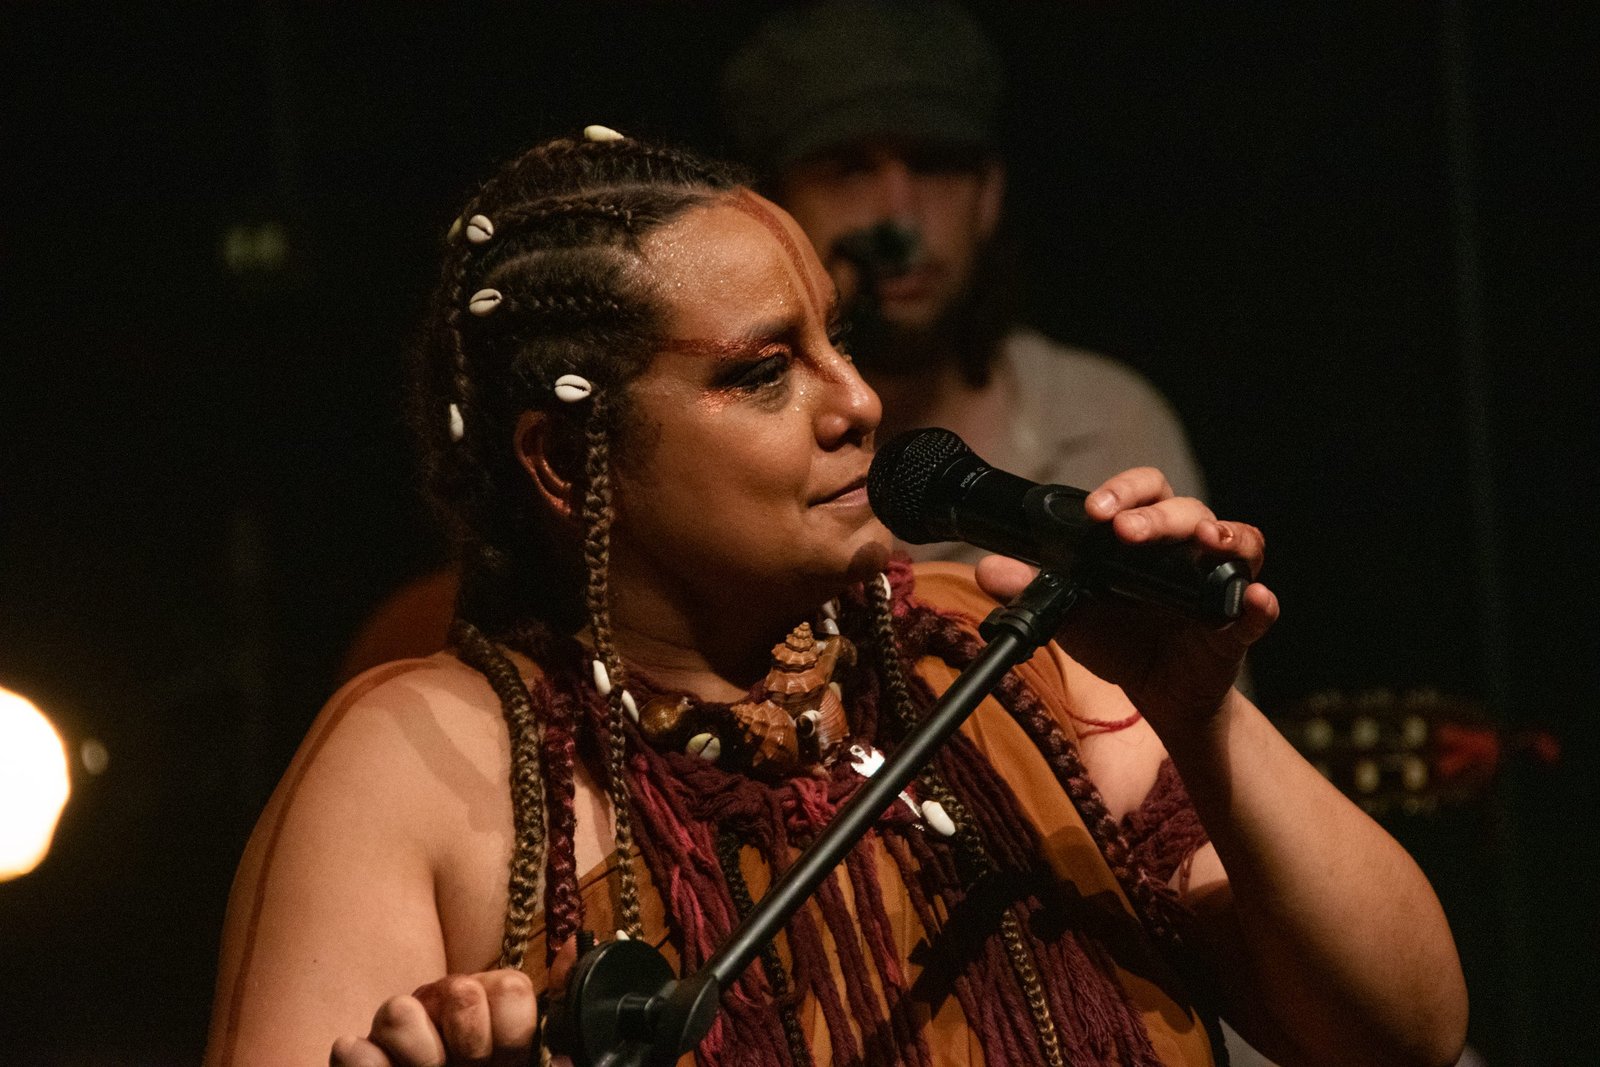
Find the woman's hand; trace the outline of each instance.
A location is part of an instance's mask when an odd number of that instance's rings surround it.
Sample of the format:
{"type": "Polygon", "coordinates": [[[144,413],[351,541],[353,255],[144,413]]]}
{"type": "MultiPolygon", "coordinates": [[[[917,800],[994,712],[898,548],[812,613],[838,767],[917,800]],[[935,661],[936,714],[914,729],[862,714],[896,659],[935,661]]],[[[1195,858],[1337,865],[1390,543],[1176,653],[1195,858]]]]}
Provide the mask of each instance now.
{"type": "MultiPolygon", "coordinates": [[[[1254,582],[1246,589],[1242,617],[1220,630],[1111,597],[1091,598],[1071,612],[1057,640],[1072,656],[1098,675],[1121,686],[1133,703],[1161,731],[1204,723],[1218,709],[1236,677],[1246,649],[1269,629],[1278,616],[1277,599],[1267,587],[1254,582]]],[[[1085,507],[1090,519],[1110,523],[1119,540],[1129,544],[1188,543],[1206,560],[1241,560],[1255,578],[1264,560],[1264,540],[1259,530],[1247,524],[1221,521],[1199,500],[1175,497],[1163,474],[1152,468],[1136,468],[1114,476],[1089,495],[1085,507]]],[[[992,596],[1005,601],[1023,589],[1035,570],[1017,561],[995,556],[979,562],[978,584],[992,596]]]]}
{"type": "Polygon", "coordinates": [[[330,1057],[330,1067],[454,1067],[460,1065],[499,1067],[526,1067],[533,1052],[536,1026],[536,1003],[531,978],[518,970],[502,969],[470,975],[451,975],[417,989],[412,995],[392,997],[377,1010],[367,1037],[346,1037],[335,1042],[330,1057]]]}

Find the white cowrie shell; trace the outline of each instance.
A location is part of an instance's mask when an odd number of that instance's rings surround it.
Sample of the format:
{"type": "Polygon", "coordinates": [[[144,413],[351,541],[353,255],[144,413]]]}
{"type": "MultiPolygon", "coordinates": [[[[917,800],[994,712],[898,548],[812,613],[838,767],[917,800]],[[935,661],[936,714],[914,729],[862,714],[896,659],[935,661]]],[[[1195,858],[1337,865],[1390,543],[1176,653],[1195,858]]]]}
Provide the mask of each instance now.
{"type": "Polygon", "coordinates": [[[851,765],[856,772],[864,777],[872,777],[884,764],[886,757],[880,752],[874,748],[864,748],[859,745],[852,745],[849,750],[850,755],[856,758],[851,765]]]}
{"type": "Polygon", "coordinates": [[[714,762],[719,758],[721,749],[721,742],[716,736],[710,733],[699,733],[690,738],[685,747],[686,754],[698,757],[709,762],[714,762]]]}
{"type": "Polygon", "coordinates": [[[460,234],[463,224],[462,219],[458,216],[452,223],[447,232],[446,241],[452,241],[460,234]]]}
{"type": "Polygon", "coordinates": [[[490,240],[494,233],[494,225],[489,218],[481,214],[476,214],[468,220],[466,227],[466,236],[468,241],[473,244],[483,244],[490,240]]]}
{"type": "Polygon", "coordinates": [[[832,617],[824,617],[820,623],[820,627],[823,633],[828,636],[837,636],[840,632],[837,622],[832,617]]]}
{"type": "Polygon", "coordinates": [[[620,702],[631,720],[636,724],[640,721],[639,713],[635,701],[630,692],[625,689],[620,694],[620,702]]]}
{"type": "Polygon", "coordinates": [[[469,302],[469,311],[476,316],[486,316],[493,312],[502,301],[502,295],[498,290],[487,288],[478,291],[472,296],[469,302]]]}
{"type": "Polygon", "coordinates": [[[630,940],[630,936],[625,929],[616,929],[615,940],[620,941],[630,940]]]}
{"type": "Polygon", "coordinates": [[[879,573],[877,580],[886,598],[892,600],[892,588],[888,577],[886,573],[879,573]]]}
{"type": "Polygon", "coordinates": [[[625,139],[624,135],[608,127],[596,124],[585,126],[583,133],[584,139],[591,142],[605,142],[616,141],[625,139]]]}
{"type": "Polygon", "coordinates": [[[458,405],[452,402],[448,407],[448,422],[451,441],[460,441],[464,436],[464,420],[458,405]]]}
{"type": "Polygon", "coordinates": [[[602,660],[597,659],[591,662],[595,687],[602,697],[608,696],[612,687],[610,676],[602,660]]]}
{"type": "Polygon", "coordinates": [[[571,403],[580,401],[590,396],[593,390],[593,385],[587,379],[575,374],[567,374],[559,377],[554,384],[555,395],[564,402],[571,403]]]}
{"type": "Polygon", "coordinates": [[[930,800],[923,803],[921,807],[921,814],[931,828],[941,835],[947,837],[953,836],[956,831],[955,824],[943,807],[938,802],[930,800]]]}

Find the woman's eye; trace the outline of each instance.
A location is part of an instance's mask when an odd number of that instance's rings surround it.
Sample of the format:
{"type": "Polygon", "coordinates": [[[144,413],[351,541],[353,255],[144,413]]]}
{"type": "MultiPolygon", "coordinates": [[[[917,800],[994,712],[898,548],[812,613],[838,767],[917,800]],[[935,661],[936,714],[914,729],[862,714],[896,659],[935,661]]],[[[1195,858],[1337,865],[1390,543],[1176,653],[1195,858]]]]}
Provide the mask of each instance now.
{"type": "Polygon", "coordinates": [[[788,352],[765,355],[750,362],[732,368],[719,384],[725,388],[754,392],[780,383],[786,375],[790,364],[788,352]]]}

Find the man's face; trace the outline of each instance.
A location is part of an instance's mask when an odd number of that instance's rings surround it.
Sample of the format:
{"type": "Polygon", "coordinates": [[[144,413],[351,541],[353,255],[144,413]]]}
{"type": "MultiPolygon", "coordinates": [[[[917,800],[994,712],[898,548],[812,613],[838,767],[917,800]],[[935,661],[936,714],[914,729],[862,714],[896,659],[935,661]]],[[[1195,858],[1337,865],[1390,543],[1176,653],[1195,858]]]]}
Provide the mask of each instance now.
{"type": "Polygon", "coordinates": [[[980,248],[992,234],[999,218],[1005,180],[1000,163],[968,151],[955,151],[917,144],[874,143],[851,146],[806,160],[790,168],[780,183],[780,200],[811,239],[846,303],[854,298],[859,282],[855,266],[838,251],[840,238],[888,221],[917,233],[920,254],[908,272],[878,280],[875,295],[885,324],[914,332],[934,328],[968,286],[980,248]]]}

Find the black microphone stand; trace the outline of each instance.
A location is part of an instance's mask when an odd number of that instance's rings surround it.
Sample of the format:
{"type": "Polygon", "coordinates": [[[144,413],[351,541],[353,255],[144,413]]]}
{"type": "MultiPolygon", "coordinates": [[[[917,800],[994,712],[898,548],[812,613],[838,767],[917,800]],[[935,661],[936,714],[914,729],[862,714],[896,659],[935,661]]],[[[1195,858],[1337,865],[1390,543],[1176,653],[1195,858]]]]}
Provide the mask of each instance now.
{"type": "Polygon", "coordinates": [[[656,948],[636,939],[606,942],[585,953],[576,964],[564,995],[552,1004],[547,1032],[553,1051],[570,1053],[577,1067],[665,1067],[696,1046],[713,1024],[721,992],[731,985],[857,843],[933,755],[1013,666],[1023,661],[1054,636],[1079,595],[1079,589],[1065,574],[1045,569],[1012,603],[991,613],[979,629],[988,644],[882,766],[838,812],[831,823],[795,861],[696,973],[679,980],[656,948]]]}

